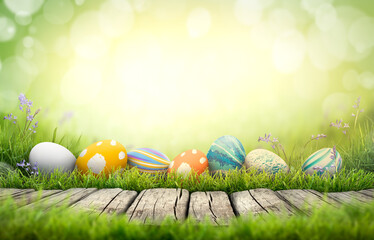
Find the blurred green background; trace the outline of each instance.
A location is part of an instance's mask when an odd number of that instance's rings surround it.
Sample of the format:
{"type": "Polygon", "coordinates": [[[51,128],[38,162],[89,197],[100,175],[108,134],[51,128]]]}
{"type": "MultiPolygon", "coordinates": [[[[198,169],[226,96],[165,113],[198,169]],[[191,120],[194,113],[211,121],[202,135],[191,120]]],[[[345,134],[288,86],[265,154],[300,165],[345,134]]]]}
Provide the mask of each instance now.
{"type": "Polygon", "coordinates": [[[1,0],[0,5],[0,112],[3,116],[11,112],[18,115],[18,94],[23,93],[43,110],[38,117],[41,130],[51,135],[55,127],[59,127],[59,134],[84,135],[85,144],[102,139],[116,139],[129,147],[152,147],[164,152],[171,158],[186,149],[197,148],[206,152],[213,141],[224,134],[234,135],[243,142],[247,152],[261,144],[257,142],[258,137],[270,132],[282,142],[288,151],[295,145],[302,146],[312,134],[325,133],[329,138],[320,141],[320,147],[336,145],[343,136],[342,131],[333,131],[328,125],[337,119],[352,123],[353,104],[357,97],[362,96],[361,107],[365,109],[361,120],[373,118],[374,113],[372,103],[374,99],[374,2],[370,0],[204,0],[74,0],[1,0]]]}

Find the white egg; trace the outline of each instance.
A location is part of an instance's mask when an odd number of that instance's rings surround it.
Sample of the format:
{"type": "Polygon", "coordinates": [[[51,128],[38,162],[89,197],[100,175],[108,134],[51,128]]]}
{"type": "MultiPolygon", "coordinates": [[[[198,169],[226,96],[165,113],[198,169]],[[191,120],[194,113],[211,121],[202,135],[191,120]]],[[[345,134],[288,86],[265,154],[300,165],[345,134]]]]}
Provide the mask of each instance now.
{"type": "Polygon", "coordinates": [[[29,157],[29,161],[32,166],[37,166],[41,172],[51,173],[58,169],[63,172],[69,172],[73,171],[75,166],[76,160],[75,156],[66,148],[58,144],[50,142],[42,142],[33,147],[30,153],[29,157]]]}

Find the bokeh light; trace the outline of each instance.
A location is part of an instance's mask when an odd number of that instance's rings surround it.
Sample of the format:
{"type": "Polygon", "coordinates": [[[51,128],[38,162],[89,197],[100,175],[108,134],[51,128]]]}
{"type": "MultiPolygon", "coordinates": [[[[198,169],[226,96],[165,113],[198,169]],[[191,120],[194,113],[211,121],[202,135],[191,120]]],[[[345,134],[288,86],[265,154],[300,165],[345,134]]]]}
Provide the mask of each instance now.
{"type": "Polygon", "coordinates": [[[14,22],[10,19],[4,16],[0,16],[0,42],[5,42],[11,40],[15,35],[16,31],[16,27],[14,22]]]}
{"type": "MultiPolygon", "coordinates": [[[[134,147],[152,147],[174,155],[188,148],[199,148],[205,152],[213,140],[222,135],[228,134],[237,136],[247,147],[256,145],[256,139],[265,132],[271,132],[275,135],[292,137],[298,132],[318,131],[331,121],[344,117],[344,111],[349,113],[355,99],[360,95],[364,104],[374,101],[374,52],[374,2],[369,1],[297,0],[223,0],[218,2],[187,0],[98,0],[94,1],[76,0],[5,0],[0,2],[0,114],[17,107],[17,94],[24,93],[45,111],[44,117],[60,126],[62,131],[71,132],[98,139],[112,138],[134,147]],[[65,113],[75,113],[69,115],[70,124],[60,123],[65,113]]],[[[374,109],[365,109],[365,114],[373,115],[374,109]]],[[[286,138],[281,141],[292,141],[286,138]]]]}

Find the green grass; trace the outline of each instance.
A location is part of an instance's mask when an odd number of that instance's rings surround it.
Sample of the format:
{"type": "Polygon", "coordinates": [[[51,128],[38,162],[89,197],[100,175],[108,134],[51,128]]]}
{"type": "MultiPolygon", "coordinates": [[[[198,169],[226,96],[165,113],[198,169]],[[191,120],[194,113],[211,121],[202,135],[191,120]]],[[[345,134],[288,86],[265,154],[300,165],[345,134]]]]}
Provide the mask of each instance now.
{"type": "Polygon", "coordinates": [[[294,170],[289,173],[279,173],[274,175],[270,175],[265,173],[259,173],[254,170],[248,172],[235,170],[228,173],[225,177],[221,175],[213,176],[207,174],[184,179],[174,174],[153,176],[146,174],[141,174],[135,167],[120,174],[112,174],[107,177],[103,176],[95,176],[91,174],[83,175],[75,171],[71,174],[56,172],[51,175],[28,176],[19,171],[0,176],[0,187],[5,188],[20,188],[47,189],[91,188],[120,188],[130,190],[140,191],[151,188],[184,188],[191,192],[200,191],[224,191],[229,194],[234,192],[258,188],[268,188],[273,190],[292,189],[312,189],[323,192],[329,191],[334,192],[374,188],[374,173],[361,170],[344,170],[332,177],[325,175],[321,176],[315,175],[305,175],[303,172],[294,170]]]}
{"type": "MultiPolygon", "coordinates": [[[[366,189],[374,187],[374,123],[369,119],[363,123],[349,129],[347,136],[335,129],[331,128],[326,132],[329,137],[318,141],[314,141],[304,147],[305,142],[295,141],[293,146],[285,145],[287,157],[291,172],[286,174],[269,175],[265,173],[234,171],[224,178],[206,175],[189,181],[171,176],[159,176],[155,177],[139,174],[136,170],[128,171],[121,175],[105,177],[96,177],[91,175],[83,176],[76,172],[69,174],[56,173],[49,177],[45,176],[31,176],[23,172],[18,171],[9,173],[0,167],[0,187],[46,189],[65,189],[79,187],[111,188],[116,187],[132,190],[140,191],[144,189],[161,187],[170,188],[182,187],[190,191],[211,191],[218,190],[230,193],[237,191],[263,187],[275,190],[286,189],[314,189],[318,191],[342,191],[366,189]],[[301,171],[301,165],[310,154],[323,147],[333,147],[335,144],[343,159],[343,171],[332,178],[315,176],[306,176],[301,171]]],[[[68,148],[76,156],[90,143],[90,139],[67,135],[60,136],[58,130],[51,131],[46,127],[38,129],[38,133],[24,138],[10,121],[4,121],[0,126],[0,162],[5,162],[16,168],[16,163],[28,158],[29,152],[34,145],[43,141],[50,141],[58,143],[68,148]]],[[[263,146],[269,147],[264,142],[263,146]]],[[[174,157],[169,155],[170,160],[174,157]]]]}
{"type": "Polygon", "coordinates": [[[287,217],[283,215],[278,216],[271,214],[258,217],[249,216],[233,219],[228,226],[218,227],[214,226],[208,221],[196,224],[193,220],[189,219],[184,222],[174,222],[169,219],[164,220],[160,225],[146,225],[136,222],[128,223],[126,215],[104,215],[96,216],[74,211],[66,207],[53,208],[45,212],[39,205],[32,209],[23,208],[19,209],[11,198],[0,205],[0,223],[1,227],[0,239],[81,239],[160,239],[164,240],[171,239],[191,239],[195,240],[202,239],[285,239],[289,240],[296,239],[373,239],[374,226],[373,222],[374,216],[374,203],[359,207],[345,205],[337,209],[326,204],[319,208],[314,208],[310,216],[298,215],[287,217]]]}

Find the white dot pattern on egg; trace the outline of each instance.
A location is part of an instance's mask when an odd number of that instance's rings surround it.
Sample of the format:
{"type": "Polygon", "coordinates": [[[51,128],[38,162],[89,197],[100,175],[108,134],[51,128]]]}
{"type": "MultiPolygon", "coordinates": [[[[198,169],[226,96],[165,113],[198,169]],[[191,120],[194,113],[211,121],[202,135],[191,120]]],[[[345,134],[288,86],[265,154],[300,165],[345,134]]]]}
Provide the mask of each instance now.
{"type": "Polygon", "coordinates": [[[194,148],[192,151],[192,154],[196,154],[197,152],[196,148],[195,150],[194,148]]]}
{"type": "Polygon", "coordinates": [[[172,168],[174,165],[174,161],[171,161],[170,166],[169,164],[169,168],[172,168]]]}
{"type": "Polygon", "coordinates": [[[119,159],[122,160],[126,157],[126,155],[122,150],[119,154],[119,159]]]}
{"type": "Polygon", "coordinates": [[[110,144],[113,146],[117,145],[116,144],[116,141],[114,140],[112,140],[110,144]]]}
{"type": "Polygon", "coordinates": [[[105,159],[103,155],[96,153],[87,163],[87,167],[93,171],[91,172],[95,172],[94,173],[98,174],[103,170],[106,165],[106,163],[105,159]]]}
{"type": "Polygon", "coordinates": [[[184,151],[181,155],[182,158],[186,153],[184,151]]]}
{"type": "Polygon", "coordinates": [[[87,149],[84,149],[79,156],[82,157],[84,157],[86,155],[87,151],[87,149]]]}
{"type": "Polygon", "coordinates": [[[191,167],[187,162],[186,164],[185,162],[181,164],[177,170],[177,173],[182,174],[187,174],[191,171],[191,167]]]}
{"type": "Polygon", "coordinates": [[[99,146],[104,142],[99,142],[95,145],[99,146]]]}
{"type": "Polygon", "coordinates": [[[202,164],[205,163],[207,159],[203,157],[200,159],[200,163],[202,164]]]}

